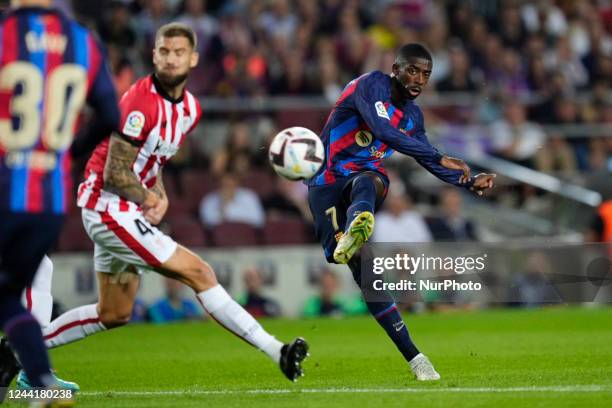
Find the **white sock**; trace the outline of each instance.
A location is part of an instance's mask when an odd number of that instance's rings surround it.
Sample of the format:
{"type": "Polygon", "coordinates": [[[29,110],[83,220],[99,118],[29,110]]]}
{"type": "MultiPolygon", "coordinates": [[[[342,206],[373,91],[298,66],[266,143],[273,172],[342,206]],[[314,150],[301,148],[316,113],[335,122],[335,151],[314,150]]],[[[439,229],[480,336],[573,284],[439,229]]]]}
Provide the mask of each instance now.
{"type": "Polygon", "coordinates": [[[51,293],[51,287],[53,272],[53,264],[49,257],[45,255],[38,268],[34,279],[31,286],[26,288],[22,296],[22,303],[25,308],[29,310],[43,328],[49,324],[51,319],[53,300],[51,293]]]}
{"type": "Polygon", "coordinates": [[[106,328],[100,321],[96,307],[96,303],[72,309],[62,315],[43,328],[43,335],[47,348],[52,348],[76,341],[101,331],[106,330],[106,328]]]}
{"type": "Polygon", "coordinates": [[[197,294],[198,298],[206,311],[221,325],[268,355],[276,363],[280,362],[282,343],[265,331],[261,325],[243,308],[239,304],[233,300],[221,285],[217,286],[197,294]]]}

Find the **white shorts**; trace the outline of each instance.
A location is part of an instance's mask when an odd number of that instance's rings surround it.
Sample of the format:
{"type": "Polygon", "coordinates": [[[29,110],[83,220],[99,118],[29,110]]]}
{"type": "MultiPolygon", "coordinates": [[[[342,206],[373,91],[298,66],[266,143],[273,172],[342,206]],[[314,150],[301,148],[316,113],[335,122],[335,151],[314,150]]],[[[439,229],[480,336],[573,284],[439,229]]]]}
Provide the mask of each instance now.
{"type": "Polygon", "coordinates": [[[167,261],[176,250],[177,244],[174,240],[146,221],[141,211],[110,211],[100,212],[82,208],[82,215],[83,224],[87,233],[94,243],[94,266],[96,272],[119,273],[126,271],[130,266],[134,266],[140,274],[144,270],[151,270],[167,261]]]}

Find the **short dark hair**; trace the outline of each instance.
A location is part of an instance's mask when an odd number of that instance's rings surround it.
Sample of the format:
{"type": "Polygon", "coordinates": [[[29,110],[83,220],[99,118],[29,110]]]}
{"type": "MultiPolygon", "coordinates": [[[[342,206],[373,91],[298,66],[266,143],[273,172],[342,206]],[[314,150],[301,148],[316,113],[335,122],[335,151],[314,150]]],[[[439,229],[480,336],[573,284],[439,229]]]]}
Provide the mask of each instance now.
{"type": "Polygon", "coordinates": [[[155,44],[162,37],[168,38],[175,37],[184,37],[188,39],[192,48],[195,49],[197,45],[197,36],[194,30],[189,26],[185,24],[173,22],[162,26],[158,30],[155,37],[155,44]]]}
{"type": "Polygon", "coordinates": [[[430,52],[423,45],[416,43],[410,43],[406,44],[399,48],[396,55],[395,64],[402,65],[406,64],[407,60],[411,58],[419,58],[427,60],[432,62],[432,57],[430,52]]]}

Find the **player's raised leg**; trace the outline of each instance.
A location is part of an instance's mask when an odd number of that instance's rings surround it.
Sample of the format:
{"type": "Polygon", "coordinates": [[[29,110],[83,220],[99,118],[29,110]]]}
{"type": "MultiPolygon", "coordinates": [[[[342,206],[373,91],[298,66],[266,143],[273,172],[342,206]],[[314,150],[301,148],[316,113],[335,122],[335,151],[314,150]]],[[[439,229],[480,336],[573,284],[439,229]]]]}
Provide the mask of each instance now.
{"type": "Polygon", "coordinates": [[[178,245],[177,249],[170,259],[161,265],[158,270],[166,276],[177,279],[193,289],[206,312],[222,326],[240,338],[263,352],[279,365],[285,376],[292,381],[296,381],[303,373],[301,363],[307,356],[308,346],[305,340],[297,337],[293,342],[286,344],[282,343],[269,333],[241,306],[233,299],[217,281],[213,269],[203,260],[185,247],[178,245]]]}
{"type": "MultiPolygon", "coordinates": [[[[350,225],[349,216],[356,220],[355,207],[355,197],[365,198],[373,212],[383,203],[385,194],[385,183],[374,174],[363,173],[347,183],[339,182],[323,186],[309,187],[309,202],[314,218],[316,236],[323,246],[326,258],[331,263],[339,263],[335,260],[337,236],[346,236],[346,232],[342,233],[345,225],[350,225]],[[356,186],[358,190],[356,195],[352,191],[356,186]],[[368,191],[367,195],[362,193],[368,191]]],[[[368,282],[375,277],[373,273],[362,274],[361,264],[362,256],[368,256],[367,247],[361,247],[362,243],[349,258],[348,265],[352,272],[355,281],[361,289],[369,311],[386,332],[410,365],[418,380],[432,380],[440,378],[432,366],[422,363],[427,358],[422,355],[414,344],[390,294],[383,292],[369,293],[367,288],[374,288],[368,282]]]]}
{"type": "Polygon", "coordinates": [[[352,179],[350,189],[349,205],[346,214],[347,219],[346,228],[334,251],[334,259],[337,263],[346,264],[361,247],[364,243],[368,241],[373,232],[374,226],[374,214],[377,198],[377,187],[379,191],[384,188],[383,184],[380,180],[379,176],[369,172],[365,172],[352,179]]]}

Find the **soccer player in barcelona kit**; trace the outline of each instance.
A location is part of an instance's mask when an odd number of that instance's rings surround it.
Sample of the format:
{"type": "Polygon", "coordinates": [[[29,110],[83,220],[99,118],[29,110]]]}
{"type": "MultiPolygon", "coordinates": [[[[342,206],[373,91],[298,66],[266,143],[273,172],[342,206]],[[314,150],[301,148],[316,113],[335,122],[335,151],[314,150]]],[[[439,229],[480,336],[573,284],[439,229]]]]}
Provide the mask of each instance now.
{"type": "Polygon", "coordinates": [[[287,378],[294,381],[303,374],[301,363],[307,355],[308,345],[304,339],[298,337],[291,343],[283,344],[271,335],[218,284],[213,269],[194,253],[174,241],[155,227],[162,219],[168,207],[168,200],[163,186],[162,167],[176,153],[188,134],[198,124],[201,114],[199,102],[185,87],[189,72],[197,65],[196,36],[192,29],[183,24],[171,23],[160,28],[156,35],[153,57],[154,73],[137,81],[124,95],[119,102],[121,114],[119,129],[96,148],[86,166],[85,180],[78,188],[77,206],[81,207],[84,227],[94,243],[94,263],[99,285],[98,303],[71,309],[43,328],[45,343],[50,348],[73,342],[98,332],[127,324],[130,319],[139,284],[140,272],[151,270],[180,281],[192,288],[206,312],[225,328],[266,354],[276,363],[287,378]]]}
{"type": "Polygon", "coordinates": [[[118,126],[119,114],[114,88],[101,46],[87,29],[50,7],[52,0],[12,0],[12,9],[3,14],[0,23],[0,326],[6,337],[0,344],[0,403],[4,397],[4,392],[15,374],[13,347],[33,387],[56,387],[61,385],[52,373],[40,327],[34,317],[21,305],[20,298],[26,286],[30,285],[43,257],[57,239],[69,201],[72,197],[71,158],[89,145],[93,146],[101,139],[94,130],[110,131],[118,126]],[[73,141],[79,112],[86,102],[95,110],[94,119],[73,141]]]}
{"type": "MultiPolygon", "coordinates": [[[[379,71],[367,73],[352,81],[346,86],[331,113],[321,135],[326,151],[326,161],[319,171],[309,182],[309,204],[315,220],[315,233],[323,247],[328,263],[348,264],[356,282],[367,296],[371,272],[362,271],[361,261],[367,254],[361,248],[372,234],[374,226],[374,213],[383,203],[389,184],[383,165],[383,159],[391,155],[394,150],[413,157],[424,167],[443,181],[466,188],[480,195],[493,185],[494,174],[481,174],[470,178],[470,168],[461,160],[440,154],[428,141],[425,133],[422,112],[413,101],[427,84],[432,68],[431,54],[420,44],[407,44],[399,49],[390,76],[379,71]]],[[[420,352],[414,344],[390,294],[377,292],[376,301],[366,301],[369,310],[393,341],[408,362],[417,380],[436,380],[440,377],[427,357],[420,352]]]]}

